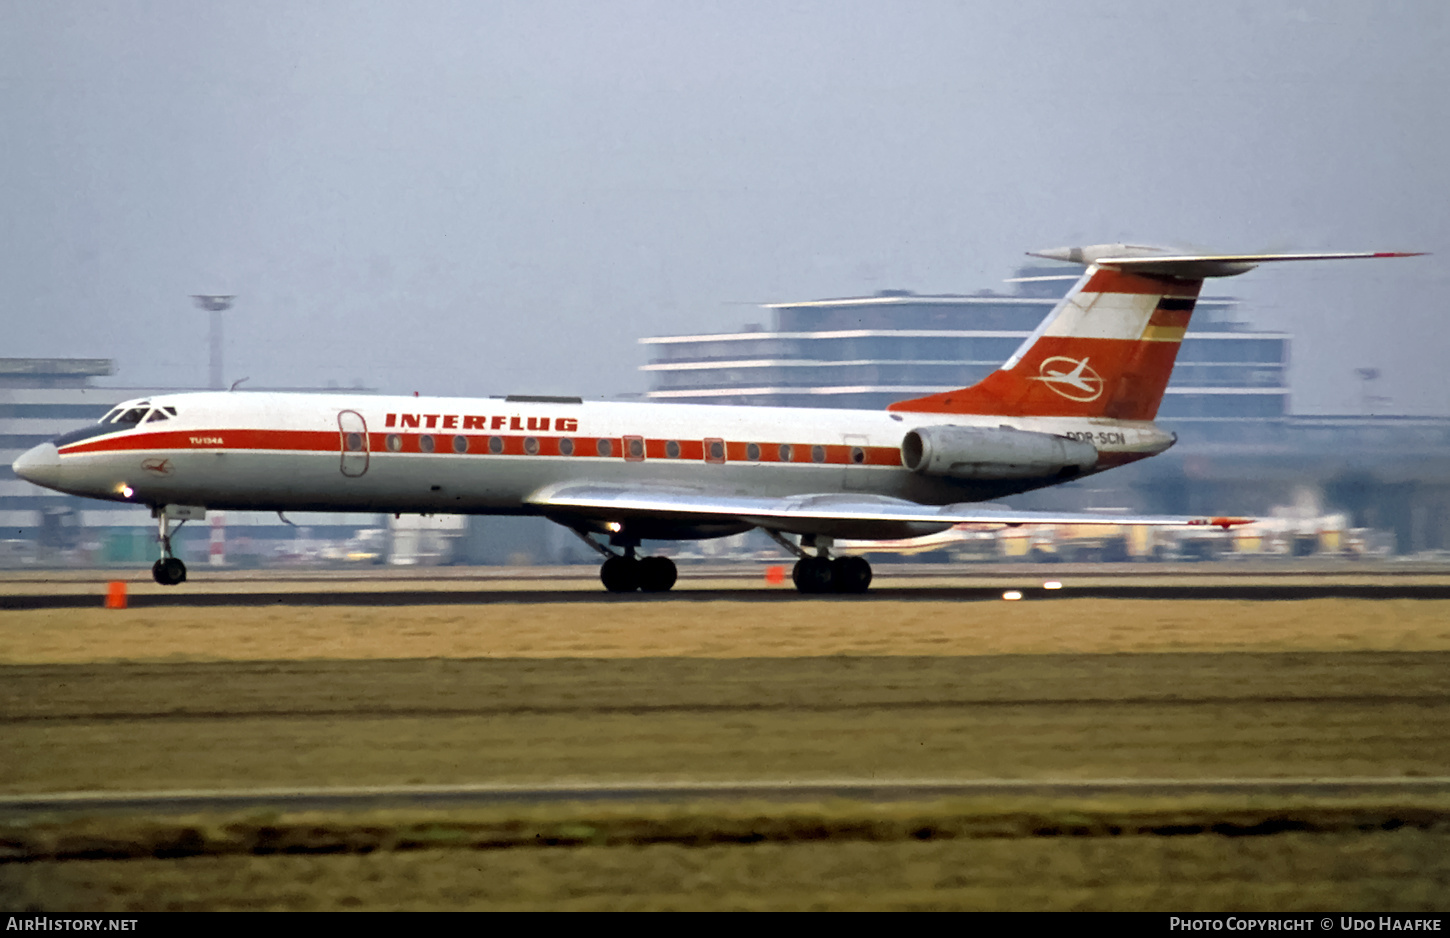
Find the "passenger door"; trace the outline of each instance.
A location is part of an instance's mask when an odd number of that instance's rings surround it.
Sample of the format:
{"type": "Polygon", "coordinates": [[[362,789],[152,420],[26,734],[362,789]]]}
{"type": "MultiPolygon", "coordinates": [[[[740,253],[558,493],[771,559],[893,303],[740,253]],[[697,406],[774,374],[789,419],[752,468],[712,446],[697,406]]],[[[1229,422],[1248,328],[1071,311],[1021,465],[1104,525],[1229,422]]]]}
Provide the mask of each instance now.
{"type": "Polygon", "coordinates": [[[848,491],[868,491],[873,474],[865,468],[868,439],[865,435],[853,434],[844,434],[841,441],[848,447],[847,460],[844,469],[843,488],[848,491]]]}
{"type": "Polygon", "coordinates": [[[359,477],[365,474],[368,468],[370,459],[368,433],[365,420],[360,413],[352,410],[344,410],[339,413],[338,420],[340,435],[341,459],[341,471],[344,476],[359,477]]]}

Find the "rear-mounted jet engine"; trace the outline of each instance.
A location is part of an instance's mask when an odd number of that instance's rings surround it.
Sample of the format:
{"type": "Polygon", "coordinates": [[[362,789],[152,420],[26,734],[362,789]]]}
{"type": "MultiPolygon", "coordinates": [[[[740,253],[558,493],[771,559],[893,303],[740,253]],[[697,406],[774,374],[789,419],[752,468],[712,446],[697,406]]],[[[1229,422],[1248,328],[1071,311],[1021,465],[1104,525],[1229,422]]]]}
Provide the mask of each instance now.
{"type": "Polygon", "coordinates": [[[906,434],[901,447],[903,465],[919,474],[970,480],[1016,480],[1074,476],[1093,469],[1099,455],[1092,444],[1049,434],[1005,428],[983,428],[952,426],[935,426],[912,430],[906,434]]]}

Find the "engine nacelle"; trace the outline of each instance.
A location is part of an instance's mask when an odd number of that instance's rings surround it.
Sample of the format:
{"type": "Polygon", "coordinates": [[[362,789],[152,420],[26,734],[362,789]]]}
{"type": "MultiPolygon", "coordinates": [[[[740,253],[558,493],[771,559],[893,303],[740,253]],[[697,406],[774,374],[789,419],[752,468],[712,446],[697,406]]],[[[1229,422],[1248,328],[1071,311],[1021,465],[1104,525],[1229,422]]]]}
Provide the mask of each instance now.
{"type": "Polygon", "coordinates": [[[1097,462],[1098,452],[1092,444],[1050,434],[1005,428],[987,428],[952,426],[917,428],[906,434],[901,447],[903,464],[910,470],[926,475],[975,480],[1006,480],[1069,477],[1090,470],[1097,462]]]}

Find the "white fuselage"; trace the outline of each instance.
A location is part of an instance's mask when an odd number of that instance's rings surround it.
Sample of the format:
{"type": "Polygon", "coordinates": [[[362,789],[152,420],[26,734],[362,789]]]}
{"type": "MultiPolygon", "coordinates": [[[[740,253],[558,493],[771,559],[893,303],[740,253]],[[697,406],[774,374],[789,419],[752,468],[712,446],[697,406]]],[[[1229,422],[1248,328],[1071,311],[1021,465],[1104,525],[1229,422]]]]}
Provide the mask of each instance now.
{"type": "Polygon", "coordinates": [[[214,392],[161,395],[149,399],[150,407],[169,411],[162,417],[68,443],[62,436],[53,468],[36,468],[42,460],[27,454],[28,477],[67,493],[141,503],[225,509],[529,514],[529,495],[550,486],[573,481],[655,485],[770,496],[839,492],[869,493],[937,505],[984,500],[1053,484],[1056,478],[966,482],[914,473],[903,467],[899,450],[907,430],[931,426],[1008,427],[1086,440],[1100,452],[1094,472],[1157,454],[1174,440],[1150,422],[1058,417],[1002,417],[791,408],[358,395],[214,392]]]}

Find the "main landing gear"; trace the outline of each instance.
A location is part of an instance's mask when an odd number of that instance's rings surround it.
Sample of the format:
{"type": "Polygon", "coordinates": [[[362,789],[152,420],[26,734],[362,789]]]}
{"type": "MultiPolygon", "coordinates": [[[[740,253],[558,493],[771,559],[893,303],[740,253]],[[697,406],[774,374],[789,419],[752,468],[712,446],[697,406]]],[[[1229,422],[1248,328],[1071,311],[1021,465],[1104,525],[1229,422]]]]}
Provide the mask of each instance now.
{"type": "Polygon", "coordinates": [[[797,590],[803,593],[821,594],[826,593],[865,593],[869,587],[872,577],[871,567],[865,559],[857,556],[830,558],[826,556],[815,556],[799,559],[793,569],[792,578],[797,590]]]}
{"type": "Polygon", "coordinates": [[[677,580],[677,570],[673,561],[666,557],[656,556],[638,558],[635,553],[638,541],[630,539],[612,538],[611,542],[623,548],[624,554],[617,554],[599,544],[582,532],[576,530],[576,534],[587,544],[605,556],[600,572],[601,581],[607,590],[614,593],[643,592],[665,592],[671,589],[677,580]]]}
{"type": "Polygon", "coordinates": [[[792,579],[799,592],[810,594],[858,594],[867,592],[872,579],[872,572],[869,562],[859,556],[829,557],[831,539],[824,536],[805,535],[801,539],[801,546],[795,545],[776,532],[767,530],[767,534],[799,558],[793,569],[792,579]],[[803,548],[808,546],[816,548],[816,555],[807,554],[803,548]]]}
{"type": "MultiPolygon", "coordinates": [[[[160,558],[153,564],[152,573],[156,582],[162,585],[176,585],[185,581],[187,574],[185,563],[172,554],[170,520],[163,505],[155,510],[155,514],[158,520],[158,536],[160,544],[160,558]]],[[[177,526],[177,530],[186,523],[184,518],[177,526]]]]}
{"type": "Polygon", "coordinates": [[[625,556],[613,555],[603,563],[600,574],[603,584],[609,592],[622,593],[638,590],[645,592],[665,592],[672,588],[678,578],[675,564],[668,557],[656,556],[638,558],[633,555],[633,548],[625,548],[628,552],[625,556]]]}

